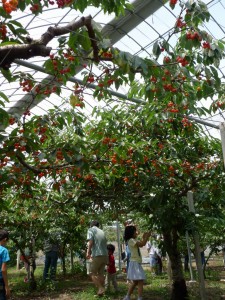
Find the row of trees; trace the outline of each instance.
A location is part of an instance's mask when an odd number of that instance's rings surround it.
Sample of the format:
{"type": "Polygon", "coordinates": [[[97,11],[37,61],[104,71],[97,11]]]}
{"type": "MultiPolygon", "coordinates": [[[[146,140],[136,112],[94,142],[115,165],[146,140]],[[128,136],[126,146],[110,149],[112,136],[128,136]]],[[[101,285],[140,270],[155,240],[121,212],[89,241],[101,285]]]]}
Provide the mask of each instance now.
{"type": "MultiPolygon", "coordinates": [[[[2,74],[10,81],[20,81],[21,88],[29,94],[31,100],[24,109],[23,115],[11,115],[3,108],[7,98],[1,91],[0,116],[3,127],[13,125],[13,130],[7,135],[1,134],[0,165],[1,225],[14,231],[26,233],[27,239],[35,235],[37,240],[52,226],[61,227],[66,234],[66,240],[75,245],[91,218],[101,214],[102,221],[122,220],[131,213],[141,219],[142,228],[154,228],[163,235],[165,248],[171,260],[173,283],[171,299],[186,299],[188,295],[182,268],[179,241],[187,230],[206,230],[211,236],[214,243],[221,239],[221,233],[224,226],[224,175],[220,140],[205,135],[201,126],[190,121],[188,117],[191,113],[200,115],[215,113],[223,104],[224,85],[218,74],[219,63],[224,54],[224,42],[215,40],[199,26],[211,18],[206,6],[200,1],[181,3],[181,10],[173,31],[167,40],[160,40],[153,46],[153,55],[155,59],[137,57],[112,47],[109,41],[102,38],[97,26],[93,26],[91,17],[83,18],[64,27],[49,28],[39,40],[27,42],[25,29],[17,22],[13,21],[13,8],[23,10],[31,5],[33,14],[40,14],[48,3],[24,1],[14,1],[9,11],[6,1],[0,11],[3,20],[0,50],[2,74]],[[30,116],[29,110],[33,102],[47,96],[54,98],[54,94],[60,94],[62,85],[66,85],[68,78],[74,75],[84,60],[86,62],[83,83],[76,83],[69,100],[72,108],[63,110],[56,108],[41,116],[30,116]],[[40,83],[26,74],[15,75],[10,73],[10,66],[15,58],[28,58],[37,55],[50,55],[45,64],[46,72],[52,74],[52,82],[40,83]],[[129,97],[144,99],[138,104],[112,103],[108,86],[117,88],[125,84],[130,85],[129,97]],[[85,114],[85,101],[89,101],[90,83],[97,85],[92,95],[99,100],[104,100],[109,105],[102,109],[94,108],[91,116],[85,114]],[[186,198],[188,191],[194,191],[198,219],[188,211],[186,198]],[[53,37],[68,34],[65,38],[60,39],[57,53],[51,54],[47,45],[53,37]],[[215,98],[210,108],[201,107],[200,99],[215,98]],[[178,36],[176,45],[172,48],[169,43],[171,36],[178,36]],[[94,64],[102,71],[97,77],[94,73],[94,64]],[[10,59],[4,53],[15,53],[10,59]],[[31,47],[37,51],[26,51],[31,47]],[[88,57],[83,54],[89,52],[88,57]]],[[[126,6],[125,1],[115,2],[90,0],[86,1],[57,2],[59,9],[68,5],[80,11],[90,5],[98,6],[109,12],[114,11],[117,15],[122,14],[126,6]]],[[[170,1],[171,10],[177,5],[177,1],[170,1]]]]}

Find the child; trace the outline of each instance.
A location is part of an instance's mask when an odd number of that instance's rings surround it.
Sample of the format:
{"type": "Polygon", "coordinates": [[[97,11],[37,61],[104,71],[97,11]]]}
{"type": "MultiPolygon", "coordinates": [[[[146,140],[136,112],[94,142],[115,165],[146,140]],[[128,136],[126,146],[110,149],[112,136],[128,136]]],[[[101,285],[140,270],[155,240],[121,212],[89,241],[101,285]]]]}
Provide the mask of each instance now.
{"type": "Polygon", "coordinates": [[[108,244],[107,247],[108,253],[108,257],[107,272],[105,280],[105,288],[110,288],[110,283],[112,280],[112,283],[116,292],[118,291],[118,286],[116,278],[116,271],[114,255],[113,255],[115,250],[115,246],[111,244],[108,244]]]}
{"type": "Polygon", "coordinates": [[[128,292],[126,296],[123,300],[130,300],[130,297],[134,290],[137,285],[138,287],[138,300],[142,300],[143,288],[144,281],[146,278],[144,271],[141,264],[142,263],[142,259],[139,247],[141,247],[145,246],[151,234],[148,232],[144,233],[141,241],[137,241],[136,239],[138,234],[137,231],[136,227],[132,225],[128,225],[125,229],[124,237],[125,241],[128,245],[131,253],[131,255],[128,272],[127,276],[128,280],[132,280],[132,284],[129,287],[128,292]]]}
{"type": "Polygon", "coordinates": [[[8,231],[4,230],[0,230],[0,298],[1,300],[5,300],[8,298],[10,298],[10,291],[8,283],[7,268],[7,263],[10,259],[9,257],[9,253],[5,246],[8,240],[9,236],[9,235],[8,231]]]}

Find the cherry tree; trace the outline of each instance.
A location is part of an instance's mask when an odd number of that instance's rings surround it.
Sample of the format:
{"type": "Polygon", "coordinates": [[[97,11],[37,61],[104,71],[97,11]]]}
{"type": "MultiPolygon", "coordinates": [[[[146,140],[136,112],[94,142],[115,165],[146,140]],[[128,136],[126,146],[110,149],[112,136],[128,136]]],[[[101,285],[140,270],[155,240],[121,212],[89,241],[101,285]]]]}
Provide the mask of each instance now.
{"type": "MultiPolygon", "coordinates": [[[[222,206],[223,192],[223,170],[220,145],[219,141],[206,136],[200,126],[190,121],[190,114],[206,115],[214,113],[224,106],[224,85],[218,74],[219,63],[224,54],[224,42],[213,39],[200,25],[209,20],[210,15],[205,4],[200,1],[181,3],[181,12],[168,39],[157,40],[153,48],[154,59],[139,57],[112,47],[110,41],[102,37],[98,27],[90,15],[63,26],[50,27],[35,41],[22,25],[12,19],[16,10],[25,10],[28,6],[35,15],[41,14],[45,6],[57,5],[59,9],[69,6],[82,12],[89,5],[99,6],[106,12],[114,12],[118,15],[124,12],[125,7],[132,8],[124,1],[114,2],[93,0],[87,1],[51,1],[37,2],[9,0],[3,2],[0,12],[3,19],[0,30],[2,42],[0,46],[1,71],[8,81],[19,81],[22,90],[29,94],[30,100],[23,109],[22,116],[10,114],[3,108],[7,98],[1,91],[0,116],[3,128],[13,124],[14,128],[7,136],[1,135],[2,144],[0,148],[1,161],[0,168],[2,208],[9,211],[14,206],[14,216],[10,225],[5,218],[3,224],[9,226],[29,224],[40,223],[39,218],[43,218],[46,229],[49,214],[53,217],[55,213],[69,219],[65,224],[66,230],[71,231],[70,223],[74,221],[74,211],[78,219],[77,226],[85,224],[87,211],[110,213],[114,217],[133,211],[141,214],[146,221],[146,226],[156,224],[159,231],[163,234],[165,247],[171,260],[173,281],[172,299],[186,299],[187,291],[182,269],[179,247],[179,239],[195,220],[186,207],[186,193],[192,189],[198,196],[199,210],[205,212],[204,204],[211,205],[217,200],[222,206]],[[48,97],[61,94],[62,85],[66,85],[69,78],[75,75],[82,65],[84,69],[82,82],[76,82],[69,98],[71,108],[63,111],[58,108],[53,109],[43,116],[30,116],[30,109],[35,101],[48,97]],[[11,65],[15,59],[27,59],[38,56],[48,57],[44,64],[45,71],[52,76],[52,81],[37,83],[33,77],[25,73],[15,74],[11,73],[11,65]],[[119,106],[110,102],[111,95],[109,87],[119,88],[125,84],[129,85],[129,97],[142,99],[137,104],[129,105],[125,103],[119,106]],[[109,110],[93,109],[94,120],[85,114],[85,102],[91,84],[95,84],[93,95],[96,99],[111,103],[109,110]],[[58,51],[54,54],[48,45],[54,37],[58,37],[58,51]],[[200,99],[215,98],[210,108],[201,107],[200,99]],[[170,40],[176,33],[178,37],[175,46],[171,47],[170,40]],[[96,76],[92,71],[95,64],[99,67],[100,75],[96,76]],[[43,197],[37,192],[40,186],[43,195],[51,194],[49,198],[43,197]],[[218,183],[215,188],[215,177],[218,183]]],[[[178,5],[177,1],[170,0],[171,9],[178,5]]]]}

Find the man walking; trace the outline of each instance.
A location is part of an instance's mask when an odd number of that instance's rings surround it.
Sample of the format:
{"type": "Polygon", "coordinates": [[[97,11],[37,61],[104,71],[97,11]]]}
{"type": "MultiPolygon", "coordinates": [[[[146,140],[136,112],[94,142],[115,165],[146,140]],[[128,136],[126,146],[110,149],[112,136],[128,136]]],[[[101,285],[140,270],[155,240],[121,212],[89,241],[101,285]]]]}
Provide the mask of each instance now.
{"type": "Polygon", "coordinates": [[[104,275],[105,267],[108,262],[107,240],[106,239],[104,232],[99,228],[99,222],[97,221],[92,221],[88,230],[87,235],[87,240],[88,242],[86,258],[88,259],[92,258],[92,262],[91,266],[90,275],[94,284],[98,289],[98,293],[97,291],[98,296],[102,296],[103,295],[105,291],[104,284],[105,280],[104,275]]]}

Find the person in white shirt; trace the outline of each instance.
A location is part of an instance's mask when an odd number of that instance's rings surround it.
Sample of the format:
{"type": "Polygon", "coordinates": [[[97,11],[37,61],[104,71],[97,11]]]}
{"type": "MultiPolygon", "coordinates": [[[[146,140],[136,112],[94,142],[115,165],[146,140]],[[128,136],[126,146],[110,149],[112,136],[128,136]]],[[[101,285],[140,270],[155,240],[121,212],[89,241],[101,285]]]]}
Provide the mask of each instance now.
{"type": "Polygon", "coordinates": [[[106,266],[108,262],[108,258],[107,241],[104,233],[99,227],[99,222],[95,220],[91,222],[90,227],[88,230],[87,235],[87,248],[86,259],[88,260],[92,260],[90,271],[90,275],[94,284],[95,284],[98,289],[97,295],[99,296],[103,296],[105,292],[104,283],[105,285],[105,279],[104,275],[105,271],[105,266],[106,266]]]}
{"type": "Polygon", "coordinates": [[[146,248],[149,254],[149,260],[151,272],[156,275],[158,275],[160,273],[161,267],[159,269],[159,265],[161,260],[161,254],[159,249],[157,245],[155,240],[150,240],[152,241],[148,241],[146,245],[146,248]]]}

